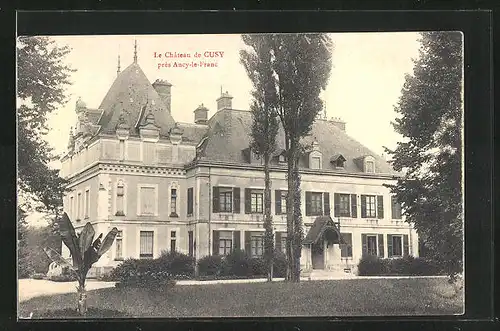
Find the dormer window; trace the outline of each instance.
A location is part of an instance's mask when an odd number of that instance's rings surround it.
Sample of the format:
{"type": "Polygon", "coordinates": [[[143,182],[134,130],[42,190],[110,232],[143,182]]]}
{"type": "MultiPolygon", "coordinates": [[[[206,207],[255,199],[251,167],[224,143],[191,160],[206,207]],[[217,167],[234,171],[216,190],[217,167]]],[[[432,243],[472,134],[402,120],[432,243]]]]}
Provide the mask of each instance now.
{"type": "Polygon", "coordinates": [[[364,172],[369,173],[375,173],[375,161],[373,157],[369,155],[364,157],[364,172]]]}
{"type": "Polygon", "coordinates": [[[280,163],[286,163],[286,159],[284,155],[282,153],[280,156],[279,154],[278,161],[280,163]]]}
{"type": "Polygon", "coordinates": [[[313,156],[312,158],[311,156],[311,169],[321,169],[321,157],[317,156],[313,156]]]}
{"type": "Polygon", "coordinates": [[[346,160],[344,156],[340,154],[333,155],[330,161],[336,169],[337,168],[344,168],[345,162],[346,160]]]}
{"type": "Polygon", "coordinates": [[[309,167],[312,169],[322,169],[322,154],[319,147],[319,143],[315,140],[312,144],[312,150],[309,154],[309,167]]]}

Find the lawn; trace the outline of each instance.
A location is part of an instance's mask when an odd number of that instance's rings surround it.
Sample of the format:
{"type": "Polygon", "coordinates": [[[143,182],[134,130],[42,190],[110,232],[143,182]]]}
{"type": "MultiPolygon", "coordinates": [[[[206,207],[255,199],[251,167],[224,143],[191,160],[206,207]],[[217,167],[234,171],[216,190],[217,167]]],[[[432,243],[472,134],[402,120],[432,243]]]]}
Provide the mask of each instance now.
{"type": "MultiPolygon", "coordinates": [[[[120,311],[131,317],[235,317],[284,316],[329,316],[434,315],[438,314],[449,315],[462,313],[463,294],[452,296],[453,291],[445,278],[428,278],[424,279],[363,279],[312,281],[306,281],[296,284],[283,282],[203,285],[178,285],[169,289],[107,288],[88,292],[88,306],[120,311]]],[[[76,293],[39,297],[20,303],[19,316],[27,316],[33,311],[35,317],[44,311],[76,307],[76,293]]]]}

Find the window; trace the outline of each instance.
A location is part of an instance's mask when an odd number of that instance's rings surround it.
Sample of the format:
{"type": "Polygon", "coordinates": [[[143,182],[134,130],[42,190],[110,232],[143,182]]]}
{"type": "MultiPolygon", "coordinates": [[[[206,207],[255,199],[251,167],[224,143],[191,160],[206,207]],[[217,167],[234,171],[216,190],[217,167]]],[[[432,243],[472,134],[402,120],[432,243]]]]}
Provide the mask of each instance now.
{"type": "Polygon", "coordinates": [[[116,246],[115,256],[115,260],[123,260],[123,235],[122,231],[118,231],[118,232],[115,239],[116,246]]]}
{"type": "Polygon", "coordinates": [[[77,219],[80,219],[82,211],[82,194],[80,193],[78,193],[77,198],[77,219]]]}
{"type": "Polygon", "coordinates": [[[280,197],[281,201],[281,214],[286,214],[287,212],[287,191],[281,191],[280,197]]]}
{"type": "Polygon", "coordinates": [[[278,162],[281,163],[285,163],[286,161],[286,159],[284,155],[282,154],[280,154],[278,158],[278,162]]]}
{"type": "Polygon", "coordinates": [[[365,164],[365,172],[369,173],[373,173],[375,172],[374,167],[374,162],[372,161],[366,161],[365,164]]]}
{"type": "Polygon", "coordinates": [[[232,189],[230,188],[219,188],[219,211],[222,212],[232,212],[232,189]]]}
{"type": "Polygon", "coordinates": [[[170,238],[171,238],[170,241],[170,251],[172,252],[176,251],[176,231],[171,231],[170,238]]]}
{"type": "Polygon", "coordinates": [[[335,166],[338,168],[344,168],[344,164],[345,160],[342,158],[338,158],[335,162],[335,166]]]}
{"type": "Polygon", "coordinates": [[[339,216],[344,217],[349,217],[351,216],[350,207],[350,195],[348,194],[339,194],[339,216]]]}
{"type": "Polygon", "coordinates": [[[323,204],[322,197],[322,193],[312,193],[311,196],[311,215],[322,215],[322,202],[323,204]]]}
{"type": "Polygon", "coordinates": [[[176,212],[177,196],[177,190],[175,189],[171,189],[170,207],[171,210],[170,217],[176,217],[178,216],[176,212]]]}
{"type": "Polygon", "coordinates": [[[193,215],[194,203],[194,199],[193,188],[188,188],[187,193],[187,214],[188,216],[193,215]]]}
{"type": "Polygon", "coordinates": [[[367,251],[368,255],[372,255],[377,256],[377,236],[375,235],[368,235],[367,238],[367,251]]]}
{"type": "Polygon", "coordinates": [[[219,255],[227,255],[231,252],[232,246],[232,232],[226,231],[221,231],[219,235],[219,255]]]}
{"type": "Polygon", "coordinates": [[[125,215],[124,210],[124,183],[121,181],[119,181],[117,185],[116,202],[116,213],[115,215],[119,216],[123,216],[125,215]]]}
{"type": "Polygon", "coordinates": [[[281,251],[286,254],[287,237],[287,233],[283,233],[282,232],[280,241],[281,243],[281,251]]]}
{"type": "Polygon", "coordinates": [[[89,190],[88,188],[85,192],[85,201],[84,199],[85,207],[85,218],[89,218],[90,210],[90,199],[89,190]]]}
{"type": "Polygon", "coordinates": [[[74,198],[72,195],[70,198],[70,213],[68,213],[72,216],[70,217],[73,218],[76,216],[72,213],[74,213],[74,198]]]}
{"type": "Polygon", "coordinates": [[[188,231],[188,255],[191,257],[195,256],[194,255],[194,235],[193,231],[188,231]]]}
{"type": "Polygon", "coordinates": [[[364,202],[364,206],[365,214],[363,217],[367,218],[372,217],[376,217],[376,197],[374,196],[369,195],[365,196],[362,196],[362,202],[364,202]]]}
{"type": "Polygon", "coordinates": [[[391,203],[392,219],[402,219],[402,212],[401,205],[394,196],[391,196],[391,203]]]}
{"type": "Polygon", "coordinates": [[[264,241],[264,237],[262,233],[252,233],[250,240],[251,252],[251,256],[254,257],[262,256],[263,255],[264,241]]]}
{"type": "Polygon", "coordinates": [[[311,169],[321,169],[321,157],[317,157],[311,157],[311,169]]]}
{"type": "Polygon", "coordinates": [[[403,248],[402,236],[400,235],[393,235],[389,238],[387,239],[391,240],[392,246],[392,255],[390,250],[389,252],[389,257],[399,257],[403,256],[403,251],[402,246],[403,248]]]}
{"type": "Polygon", "coordinates": [[[275,214],[278,215],[282,214],[286,214],[287,198],[287,191],[276,190],[275,193],[275,214]]]}
{"type": "Polygon", "coordinates": [[[251,194],[251,213],[262,213],[263,211],[263,194],[262,192],[258,192],[252,191],[251,194]]]}
{"type": "Polygon", "coordinates": [[[154,187],[140,187],[140,214],[143,215],[154,215],[155,213],[155,196],[156,196],[154,187]]]}
{"type": "Polygon", "coordinates": [[[140,258],[153,258],[153,244],[154,232],[152,231],[141,231],[140,234],[140,258]]]}
{"type": "Polygon", "coordinates": [[[345,244],[341,244],[340,246],[341,250],[341,258],[352,258],[352,234],[350,233],[341,233],[341,235],[345,242],[345,244]]]}

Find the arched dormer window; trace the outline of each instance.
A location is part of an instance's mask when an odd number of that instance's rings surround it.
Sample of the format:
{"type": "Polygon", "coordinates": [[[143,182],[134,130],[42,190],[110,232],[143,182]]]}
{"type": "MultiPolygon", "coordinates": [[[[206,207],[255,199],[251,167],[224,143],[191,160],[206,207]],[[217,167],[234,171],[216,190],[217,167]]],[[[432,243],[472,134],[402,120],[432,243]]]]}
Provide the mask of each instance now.
{"type": "Polygon", "coordinates": [[[364,172],[369,173],[375,173],[375,160],[373,156],[369,155],[368,155],[364,157],[364,172]]]}
{"type": "Polygon", "coordinates": [[[322,169],[322,154],[319,148],[319,145],[317,141],[314,141],[312,145],[312,150],[309,154],[309,168],[312,169],[322,169]]]}

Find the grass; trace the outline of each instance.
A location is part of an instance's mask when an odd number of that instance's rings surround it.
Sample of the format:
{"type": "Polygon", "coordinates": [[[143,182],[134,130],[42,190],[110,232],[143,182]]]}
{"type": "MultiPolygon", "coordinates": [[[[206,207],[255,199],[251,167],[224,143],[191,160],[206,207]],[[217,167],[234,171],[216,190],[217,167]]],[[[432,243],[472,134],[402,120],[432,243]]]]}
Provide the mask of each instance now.
{"type": "MultiPolygon", "coordinates": [[[[405,316],[412,315],[449,315],[462,313],[463,293],[453,296],[452,287],[445,278],[428,278],[424,279],[366,279],[311,281],[304,281],[297,284],[281,282],[264,283],[198,285],[178,285],[169,289],[111,288],[88,291],[88,307],[98,307],[102,310],[119,311],[130,317],[224,317],[295,316],[370,316],[393,315],[405,316]]],[[[76,306],[76,293],[33,298],[20,304],[19,316],[27,316],[34,311],[33,318],[50,312],[76,306]]]]}

